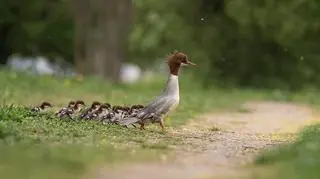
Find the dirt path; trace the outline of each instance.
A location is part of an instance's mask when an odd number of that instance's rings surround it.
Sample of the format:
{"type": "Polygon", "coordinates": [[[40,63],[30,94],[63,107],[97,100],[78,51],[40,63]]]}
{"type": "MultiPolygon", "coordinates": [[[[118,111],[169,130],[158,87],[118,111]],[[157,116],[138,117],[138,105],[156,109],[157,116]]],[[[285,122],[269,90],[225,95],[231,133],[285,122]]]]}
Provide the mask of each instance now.
{"type": "Polygon", "coordinates": [[[291,104],[271,102],[251,102],[244,104],[239,112],[212,114],[197,118],[185,126],[170,132],[175,137],[182,137],[184,141],[182,145],[176,146],[176,157],[174,161],[168,160],[161,163],[140,163],[123,166],[119,170],[114,169],[110,170],[106,169],[102,169],[99,174],[99,178],[118,179],[171,179],[220,178],[246,178],[248,173],[243,166],[248,163],[263,149],[282,142],[286,142],[289,139],[285,137],[278,137],[282,134],[294,133],[301,127],[315,120],[311,109],[305,106],[291,104]]]}

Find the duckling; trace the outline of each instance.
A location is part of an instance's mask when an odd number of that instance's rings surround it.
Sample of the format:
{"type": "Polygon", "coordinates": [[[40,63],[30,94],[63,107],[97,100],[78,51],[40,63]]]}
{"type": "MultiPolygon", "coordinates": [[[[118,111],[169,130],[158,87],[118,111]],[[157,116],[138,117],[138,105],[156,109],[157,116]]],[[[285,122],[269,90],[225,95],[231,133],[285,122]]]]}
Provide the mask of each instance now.
{"type": "Polygon", "coordinates": [[[99,117],[100,121],[103,121],[103,117],[107,115],[111,112],[112,112],[112,109],[110,104],[108,103],[104,103],[100,106],[104,106],[102,112],[99,113],[99,117]]]}
{"type": "Polygon", "coordinates": [[[116,114],[120,117],[122,117],[124,114],[126,109],[122,106],[118,105],[116,107],[115,105],[113,109],[112,109],[115,113],[116,114]]]}
{"type": "Polygon", "coordinates": [[[83,108],[85,105],[84,101],[80,100],[77,100],[75,103],[75,104],[74,108],[75,112],[79,112],[83,110],[83,108]]]}
{"type": "Polygon", "coordinates": [[[73,119],[75,118],[77,113],[81,111],[85,105],[85,104],[82,100],[77,100],[75,103],[75,104],[71,109],[70,111],[69,109],[68,116],[73,119]]]}
{"type": "Polygon", "coordinates": [[[114,105],[112,108],[112,111],[116,112],[120,112],[118,110],[122,107],[118,105],[114,105]]]}
{"type": "Polygon", "coordinates": [[[32,113],[33,112],[39,112],[45,110],[47,106],[48,108],[53,106],[48,102],[43,102],[39,105],[31,108],[32,113]]]}
{"type": "Polygon", "coordinates": [[[57,117],[61,118],[66,116],[71,117],[70,115],[73,113],[73,108],[74,108],[76,103],[74,101],[70,101],[67,107],[64,107],[55,114],[57,117]]]}
{"type": "Polygon", "coordinates": [[[133,116],[135,116],[139,111],[140,110],[143,108],[144,108],[144,106],[139,104],[135,105],[133,105],[131,106],[129,114],[133,116]]]}
{"type": "Polygon", "coordinates": [[[122,106],[116,105],[114,105],[110,111],[109,112],[109,113],[103,116],[102,117],[102,121],[109,123],[116,124],[118,124],[119,120],[123,119],[122,118],[122,113],[123,111],[122,106]]]}
{"type": "Polygon", "coordinates": [[[83,119],[89,114],[94,111],[98,110],[101,104],[100,102],[94,101],[90,107],[84,110],[81,114],[79,118],[82,119],[83,119]]]}
{"type": "Polygon", "coordinates": [[[112,111],[108,112],[110,113],[102,118],[104,118],[104,120],[108,121],[108,123],[118,124],[122,119],[129,115],[130,111],[130,108],[126,106],[115,105],[114,107],[113,105],[112,111]]]}
{"type": "Polygon", "coordinates": [[[129,115],[130,114],[130,110],[131,108],[126,106],[122,106],[121,108],[122,112],[122,116],[123,118],[129,115]]]}
{"type": "MultiPolygon", "coordinates": [[[[136,116],[141,109],[145,107],[144,106],[139,104],[135,105],[132,105],[129,111],[128,115],[125,116],[125,118],[131,116],[136,116]]],[[[135,127],[135,126],[133,123],[132,125],[135,127]]]]}
{"type": "Polygon", "coordinates": [[[117,123],[115,119],[115,111],[114,113],[111,109],[110,111],[101,117],[101,122],[111,124],[115,124],[117,123]]]}
{"type": "MultiPolygon", "coordinates": [[[[136,105],[132,105],[131,108],[130,107],[127,113],[125,113],[125,114],[122,118],[122,119],[126,118],[130,116],[136,116],[141,109],[145,107],[142,105],[138,104],[136,105]]],[[[130,124],[135,127],[137,126],[134,124],[130,124]]]]}
{"type": "Polygon", "coordinates": [[[103,104],[98,108],[99,109],[92,112],[87,115],[86,115],[84,119],[89,120],[99,119],[99,117],[105,113],[106,111],[107,113],[107,110],[111,108],[111,105],[107,103],[103,104]]]}

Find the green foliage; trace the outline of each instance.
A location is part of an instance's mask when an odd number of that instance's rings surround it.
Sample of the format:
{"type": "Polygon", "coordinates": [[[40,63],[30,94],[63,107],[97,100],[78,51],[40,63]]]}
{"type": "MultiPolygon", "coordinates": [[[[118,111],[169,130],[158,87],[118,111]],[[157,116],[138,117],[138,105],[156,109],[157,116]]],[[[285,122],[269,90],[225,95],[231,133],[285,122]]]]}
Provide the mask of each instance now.
{"type": "Polygon", "coordinates": [[[140,59],[146,56],[148,60],[153,57],[175,48],[187,51],[194,60],[201,65],[201,71],[203,75],[197,75],[208,85],[215,84],[221,86],[235,85],[240,86],[251,86],[261,88],[279,88],[289,90],[297,90],[309,86],[319,86],[319,76],[317,72],[320,68],[319,53],[317,43],[320,37],[318,33],[319,24],[316,18],[320,11],[317,1],[272,1],[255,1],[249,0],[233,1],[174,1],[163,1],[160,5],[155,1],[137,2],[135,7],[139,10],[135,18],[135,27],[132,34],[132,55],[140,59]],[[150,45],[145,45],[145,41],[150,41],[150,45]]]}
{"type": "Polygon", "coordinates": [[[312,126],[306,127],[300,134],[296,142],[295,143],[286,145],[264,153],[263,155],[256,159],[256,163],[260,165],[272,165],[275,170],[271,178],[294,179],[298,179],[307,178],[314,179],[319,178],[320,172],[320,125],[318,124],[312,126]]]}
{"type": "Polygon", "coordinates": [[[3,43],[10,47],[10,51],[30,55],[45,55],[52,58],[53,57],[61,56],[67,58],[68,60],[72,59],[73,53],[73,25],[72,18],[67,6],[66,2],[62,0],[56,1],[31,0],[18,2],[8,0],[0,1],[1,18],[0,23],[1,26],[0,31],[1,35],[5,35],[3,43]]]}
{"type": "Polygon", "coordinates": [[[134,61],[142,65],[147,65],[151,59],[160,58],[164,58],[164,55],[171,53],[175,49],[180,50],[185,50],[186,47],[190,48],[191,42],[187,45],[183,45],[186,41],[191,40],[189,36],[193,26],[188,25],[188,19],[186,19],[187,11],[189,9],[182,9],[185,3],[183,0],[171,1],[165,0],[167,1],[146,0],[148,1],[138,0],[134,2],[134,20],[133,22],[134,26],[130,38],[130,49],[131,55],[134,61]]]}
{"type": "Polygon", "coordinates": [[[276,87],[284,89],[297,90],[309,85],[319,86],[319,75],[317,72],[320,66],[319,59],[319,54],[314,43],[319,40],[320,36],[315,31],[319,30],[319,24],[314,17],[320,12],[316,1],[263,1],[255,2],[247,0],[241,1],[231,1],[226,6],[225,16],[222,23],[227,27],[223,29],[224,36],[222,35],[219,58],[225,59],[221,61],[214,61],[213,64],[219,71],[213,74],[225,81],[230,81],[243,86],[267,87],[272,88],[276,87]]]}
{"type": "Polygon", "coordinates": [[[1,176],[5,176],[11,178],[20,178],[27,175],[31,178],[46,178],[55,173],[64,178],[77,178],[86,173],[93,164],[99,164],[102,162],[114,163],[115,161],[144,159],[145,158],[151,159],[157,157],[155,150],[165,152],[164,150],[170,141],[162,142],[160,134],[152,133],[149,136],[140,131],[134,130],[128,130],[115,126],[107,126],[97,123],[92,122],[70,121],[65,121],[57,119],[49,112],[48,114],[32,114],[28,108],[15,106],[0,106],[0,153],[1,159],[0,164],[2,168],[0,171],[1,176]],[[117,147],[123,146],[130,141],[134,145],[134,141],[144,141],[150,136],[160,138],[159,143],[149,144],[145,142],[141,143],[141,150],[134,155],[129,154],[131,148],[123,149],[117,149],[117,147]]]}
{"type": "MultiPolygon", "coordinates": [[[[264,0],[260,1],[246,0],[218,0],[214,1],[204,0],[195,1],[191,0],[162,1],[150,0],[135,0],[133,4],[133,29],[129,40],[130,54],[128,60],[139,64],[145,67],[158,58],[162,58],[174,49],[182,50],[188,53],[191,59],[200,65],[199,70],[195,72],[199,78],[207,86],[215,85],[222,86],[235,86],[265,88],[279,88],[292,91],[312,87],[320,87],[320,78],[319,74],[320,66],[318,43],[320,39],[319,31],[320,25],[317,18],[320,13],[320,8],[318,0],[294,0],[290,1],[280,0],[264,0]]],[[[74,25],[67,2],[63,1],[48,2],[41,0],[31,0],[20,3],[6,0],[0,2],[1,18],[0,36],[4,38],[5,44],[0,50],[8,53],[10,51],[34,54],[38,53],[53,56],[60,55],[71,61],[73,52],[74,25]]]]}
{"type": "MultiPolygon", "coordinates": [[[[167,133],[160,132],[160,127],[156,125],[146,126],[147,130],[127,129],[112,125],[104,125],[100,123],[87,121],[59,120],[52,114],[61,107],[67,104],[68,100],[82,99],[88,104],[95,100],[109,102],[113,104],[125,104],[129,105],[140,103],[145,104],[159,94],[165,82],[165,78],[154,79],[150,81],[141,81],[133,85],[111,85],[98,79],[87,77],[83,79],[79,78],[61,79],[48,76],[33,76],[22,73],[0,71],[0,83],[3,87],[0,91],[0,138],[0,175],[9,178],[20,178],[28,176],[28,178],[47,178],[53,175],[63,178],[78,178],[88,172],[92,168],[100,167],[106,163],[110,164],[135,160],[150,160],[157,159],[162,155],[168,155],[172,145],[178,144],[185,138],[168,136],[167,133]],[[25,106],[34,105],[44,100],[50,102],[56,107],[44,113],[36,114],[29,111],[25,106]]],[[[309,96],[277,93],[273,94],[267,91],[203,89],[199,81],[195,81],[187,74],[183,72],[180,83],[181,89],[181,102],[176,111],[167,119],[165,124],[169,132],[172,126],[182,125],[191,118],[198,114],[214,110],[231,109],[239,109],[239,105],[247,100],[271,99],[284,100],[300,100],[320,104],[319,101],[314,101],[314,97],[320,94],[314,93],[309,96]]],[[[212,131],[220,130],[213,127],[212,131]]]]}
{"type": "MultiPolygon", "coordinates": [[[[173,137],[160,131],[160,127],[156,125],[146,126],[147,130],[127,129],[112,125],[104,125],[100,123],[87,121],[59,120],[52,114],[61,107],[67,104],[68,100],[82,99],[88,104],[95,100],[109,102],[113,104],[133,104],[140,103],[145,104],[159,94],[165,82],[165,77],[148,81],[141,81],[133,85],[112,85],[98,79],[87,77],[83,79],[79,78],[61,79],[48,76],[34,76],[23,73],[0,71],[0,83],[3,87],[0,91],[0,138],[0,175],[6,178],[47,178],[53,175],[63,178],[78,178],[88,173],[91,168],[95,169],[104,165],[135,160],[151,160],[158,159],[162,155],[170,155],[171,146],[178,144],[185,138],[177,136],[173,137]],[[44,113],[36,114],[31,112],[25,106],[34,105],[44,100],[50,102],[56,107],[44,113]]],[[[197,114],[215,110],[232,109],[246,111],[239,108],[239,104],[247,100],[271,99],[284,100],[300,100],[320,104],[319,100],[314,101],[314,97],[320,94],[308,92],[309,96],[298,94],[271,93],[267,91],[240,90],[232,89],[227,90],[211,89],[203,89],[198,81],[194,81],[187,73],[183,73],[180,79],[181,93],[181,102],[176,111],[166,120],[165,124],[170,132],[171,127],[182,125],[197,114]]],[[[212,126],[211,131],[217,131],[218,129],[212,126]]]]}

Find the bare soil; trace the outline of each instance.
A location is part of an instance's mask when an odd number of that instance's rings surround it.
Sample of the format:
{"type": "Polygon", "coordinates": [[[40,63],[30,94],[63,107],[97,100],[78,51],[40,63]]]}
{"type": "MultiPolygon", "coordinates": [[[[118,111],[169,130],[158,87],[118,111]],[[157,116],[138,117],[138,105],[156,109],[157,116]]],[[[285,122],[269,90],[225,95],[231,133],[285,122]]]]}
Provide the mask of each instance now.
{"type": "Polygon", "coordinates": [[[307,106],[276,102],[248,102],[236,111],[210,114],[203,115],[196,118],[186,125],[178,129],[173,129],[169,131],[172,137],[179,137],[183,138],[183,144],[175,146],[175,159],[171,160],[165,159],[161,162],[145,163],[138,163],[130,164],[116,168],[105,167],[99,170],[98,174],[98,178],[118,179],[171,179],[220,178],[218,179],[226,178],[230,179],[237,178],[248,178],[251,173],[247,166],[251,163],[255,156],[259,154],[262,150],[284,142],[289,142],[297,131],[304,126],[316,120],[311,109],[307,106]]]}

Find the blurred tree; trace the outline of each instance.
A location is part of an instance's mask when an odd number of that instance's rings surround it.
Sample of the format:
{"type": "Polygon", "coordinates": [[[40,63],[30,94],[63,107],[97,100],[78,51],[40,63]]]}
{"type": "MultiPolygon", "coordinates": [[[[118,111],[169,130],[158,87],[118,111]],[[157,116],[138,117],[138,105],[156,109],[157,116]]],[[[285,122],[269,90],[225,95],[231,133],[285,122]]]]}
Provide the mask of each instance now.
{"type": "Polygon", "coordinates": [[[84,74],[96,74],[114,81],[119,81],[119,76],[121,63],[125,60],[128,48],[128,39],[131,29],[131,22],[132,4],[131,0],[119,0],[115,1],[111,0],[74,0],[73,5],[74,9],[76,26],[75,47],[75,61],[78,71],[84,74]]]}
{"type": "Polygon", "coordinates": [[[9,30],[9,28],[8,24],[6,24],[2,23],[0,30],[0,41],[3,43],[0,43],[0,64],[6,64],[7,59],[11,54],[12,52],[9,46],[6,44],[9,30]]]}
{"type": "Polygon", "coordinates": [[[68,60],[76,59],[76,64],[79,71],[85,74],[97,73],[102,76],[117,80],[121,61],[125,59],[131,62],[135,62],[144,67],[148,67],[150,63],[175,49],[187,52],[192,59],[200,65],[198,70],[189,70],[196,72],[196,76],[203,80],[205,85],[269,88],[278,88],[296,90],[310,86],[315,87],[320,87],[320,52],[318,44],[320,40],[320,22],[318,18],[320,14],[320,1],[316,0],[227,0],[162,0],[136,0],[132,2],[128,0],[107,1],[97,0],[57,0],[53,1],[37,0],[20,1],[2,0],[0,4],[0,55],[4,58],[12,52],[17,52],[30,55],[61,56],[68,60]],[[70,4],[75,16],[73,20],[71,14],[66,3],[70,4]],[[132,16],[133,26],[130,36],[131,21],[132,16]],[[127,58],[127,48],[129,48],[129,58],[127,58]],[[129,46],[126,39],[129,35],[129,41],[129,46]]]}
{"type": "Polygon", "coordinates": [[[211,83],[215,80],[219,85],[226,86],[232,85],[265,88],[279,88],[291,90],[297,90],[309,86],[320,86],[319,80],[320,75],[316,72],[320,70],[320,55],[319,46],[315,47],[315,43],[320,40],[320,34],[315,32],[320,30],[319,22],[315,19],[320,15],[320,7],[318,1],[314,0],[294,0],[290,1],[280,0],[263,0],[259,1],[249,0],[231,0],[227,1],[219,0],[212,1],[202,0],[204,6],[200,7],[198,13],[203,14],[208,20],[200,26],[194,31],[197,35],[197,42],[205,48],[205,52],[210,60],[210,66],[207,70],[205,75],[207,84],[211,83]],[[221,10],[217,11],[219,5],[221,10]]]}
{"type": "Polygon", "coordinates": [[[60,56],[68,60],[72,59],[73,54],[72,50],[73,46],[73,23],[67,7],[63,0],[50,1],[38,0],[19,1],[3,0],[0,3],[0,30],[1,46],[0,44],[1,61],[4,63],[8,56],[12,53],[18,53],[31,56],[42,55],[52,58],[60,56]]]}

